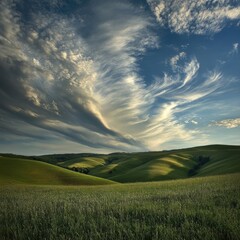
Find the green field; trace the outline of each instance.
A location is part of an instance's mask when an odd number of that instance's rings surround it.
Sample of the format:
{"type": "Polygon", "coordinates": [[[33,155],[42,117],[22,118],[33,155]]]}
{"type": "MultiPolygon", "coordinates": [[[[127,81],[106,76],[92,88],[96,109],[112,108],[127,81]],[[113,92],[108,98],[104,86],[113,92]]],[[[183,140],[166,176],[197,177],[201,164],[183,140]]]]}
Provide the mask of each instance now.
{"type": "Polygon", "coordinates": [[[91,175],[123,183],[130,182],[142,182],[177,179],[181,179],[190,177],[207,176],[231,173],[240,172],[240,146],[214,145],[210,146],[206,146],[184,149],[167,151],[155,152],[131,153],[115,153],[106,155],[100,154],[71,154],[49,155],[38,157],[38,160],[44,161],[70,169],[74,168],[88,168],[88,175],[91,175]],[[209,161],[196,168],[199,157],[208,157],[209,161]],[[189,173],[192,169],[196,169],[193,175],[189,175],[189,173]]]}
{"type": "Polygon", "coordinates": [[[205,146],[185,149],[156,152],[126,153],[98,154],[85,153],[81,154],[61,154],[38,156],[20,156],[7,154],[0,156],[0,183],[13,183],[46,184],[50,185],[54,184],[83,185],[109,184],[115,182],[121,183],[142,182],[150,182],[154,181],[183,179],[197,177],[236,173],[240,172],[240,146],[216,145],[205,146]]]}
{"type": "Polygon", "coordinates": [[[56,185],[92,185],[113,184],[114,182],[96,177],[91,176],[84,174],[78,173],[56,166],[48,164],[48,163],[30,160],[15,158],[4,157],[0,157],[0,185],[13,184],[21,184],[56,185]]]}
{"type": "Polygon", "coordinates": [[[92,154],[63,154],[39,156],[20,156],[8,154],[1,154],[0,159],[0,240],[41,240],[45,239],[56,240],[96,240],[131,239],[135,240],[182,239],[190,240],[199,239],[219,240],[240,239],[240,147],[215,145],[185,149],[157,152],[135,153],[92,154]],[[86,174],[78,172],[87,170],[86,174]]]}
{"type": "Polygon", "coordinates": [[[75,186],[12,186],[1,186],[0,191],[0,240],[53,239],[87,240],[92,239],[96,240],[129,239],[157,239],[204,239],[215,240],[239,239],[240,233],[240,173],[227,175],[150,183],[119,184],[104,186],[79,187],[75,186]]]}

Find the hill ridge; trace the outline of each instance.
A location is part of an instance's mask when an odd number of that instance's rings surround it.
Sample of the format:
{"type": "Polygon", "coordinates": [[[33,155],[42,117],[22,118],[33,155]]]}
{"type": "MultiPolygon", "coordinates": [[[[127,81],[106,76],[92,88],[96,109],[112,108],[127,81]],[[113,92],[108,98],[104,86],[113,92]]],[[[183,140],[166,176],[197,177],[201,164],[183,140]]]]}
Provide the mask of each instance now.
{"type": "Polygon", "coordinates": [[[45,185],[93,185],[112,184],[116,182],[106,179],[102,179],[98,177],[88,175],[74,172],[67,169],[62,168],[58,166],[39,161],[28,159],[2,157],[0,157],[0,185],[13,184],[22,184],[45,185]]]}
{"type": "MultiPolygon", "coordinates": [[[[65,168],[84,173],[88,175],[95,176],[119,182],[136,182],[153,181],[179,179],[192,177],[216,175],[221,174],[240,172],[240,146],[215,144],[188,148],[163,151],[129,153],[94,154],[87,153],[73,154],[61,154],[37,156],[32,157],[34,160],[50,163],[65,168]]],[[[24,156],[26,160],[32,158],[28,157],[24,156]]]]}

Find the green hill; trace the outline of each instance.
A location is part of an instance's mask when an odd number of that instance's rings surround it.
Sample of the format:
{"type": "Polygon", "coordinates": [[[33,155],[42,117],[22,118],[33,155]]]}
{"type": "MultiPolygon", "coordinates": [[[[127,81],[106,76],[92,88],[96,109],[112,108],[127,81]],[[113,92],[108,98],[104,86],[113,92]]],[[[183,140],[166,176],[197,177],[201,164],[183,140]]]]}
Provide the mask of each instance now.
{"type": "MultiPolygon", "coordinates": [[[[36,160],[47,162],[56,165],[76,171],[85,173],[89,176],[90,175],[119,182],[142,182],[166,180],[179,179],[201,176],[207,176],[232,173],[240,172],[240,146],[214,145],[206,146],[175,150],[155,152],[125,153],[99,154],[81,153],[83,154],[60,154],[29,157],[36,160]]],[[[15,157],[11,155],[8,157],[15,157]]],[[[30,158],[25,156],[24,158],[30,158]]]]}
{"type": "Polygon", "coordinates": [[[71,167],[84,168],[93,168],[99,166],[103,166],[106,162],[107,157],[102,157],[98,156],[100,157],[81,157],[75,158],[62,162],[61,162],[57,164],[64,167],[73,168],[71,167]]]}
{"type": "MultiPolygon", "coordinates": [[[[142,153],[132,154],[131,158],[121,162],[118,162],[113,172],[113,174],[115,170],[115,174],[111,177],[107,177],[110,179],[121,182],[152,181],[176,179],[186,178],[190,177],[207,176],[232,173],[240,172],[240,147],[230,146],[218,146],[208,146],[162,152],[140,154],[142,153]],[[130,170],[126,170],[128,162],[135,163],[140,163],[130,170]]],[[[93,175],[105,177],[99,167],[98,169],[92,171],[93,175]]]]}
{"type": "Polygon", "coordinates": [[[11,184],[27,184],[50,185],[95,185],[112,184],[115,182],[109,180],[74,172],[66,169],[43,162],[25,159],[5,157],[0,157],[0,185],[11,184]]]}
{"type": "Polygon", "coordinates": [[[206,146],[175,150],[156,152],[128,153],[115,153],[106,155],[100,154],[77,154],[51,155],[39,157],[39,160],[48,161],[70,169],[75,168],[80,171],[85,168],[89,169],[87,174],[113,180],[119,182],[140,182],[166,180],[177,179],[199,176],[206,176],[240,172],[240,146],[214,145],[206,146]]]}

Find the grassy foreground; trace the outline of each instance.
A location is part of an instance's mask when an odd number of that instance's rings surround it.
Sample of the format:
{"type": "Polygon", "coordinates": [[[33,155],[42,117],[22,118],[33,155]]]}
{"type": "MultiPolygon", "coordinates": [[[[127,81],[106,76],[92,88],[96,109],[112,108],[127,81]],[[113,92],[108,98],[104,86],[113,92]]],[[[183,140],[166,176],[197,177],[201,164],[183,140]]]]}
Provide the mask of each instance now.
{"type": "Polygon", "coordinates": [[[58,186],[0,186],[0,240],[53,239],[74,239],[78,240],[85,239],[111,240],[116,239],[199,239],[239,239],[240,233],[240,173],[227,175],[161,182],[111,185],[94,187],[74,186],[70,187],[58,186]]]}

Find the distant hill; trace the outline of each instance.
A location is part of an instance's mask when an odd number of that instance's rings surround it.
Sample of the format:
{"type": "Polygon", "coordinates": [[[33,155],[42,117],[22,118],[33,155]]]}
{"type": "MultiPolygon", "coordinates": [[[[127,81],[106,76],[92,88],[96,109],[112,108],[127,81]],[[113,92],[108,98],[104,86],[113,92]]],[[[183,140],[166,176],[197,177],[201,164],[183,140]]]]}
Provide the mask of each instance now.
{"type": "Polygon", "coordinates": [[[64,154],[48,155],[36,157],[30,157],[39,161],[43,161],[76,171],[86,173],[89,175],[95,176],[119,182],[141,182],[180,179],[193,177],[217,175],[240,172],[240,146],[216,145],[210,145],[208,146],[196,147],[192,148],[166,151],[154,152],[127,153],[97,154],[85,153],[87,154],[64,154]]]}
{"type": "Polygon", "coordinates": [[[34,184],[43,185],[96,185],[111,184],[115,182],[84,174],[78,173],[56,166],[43,162],[26,159],[15,158],[5,157],[0,157],[0,184],[31,184],[36,185],[34,184]]]}
{"type": "Polygon", "coordinates": [[[89,174],[106,178],[121,182],[137,182],[166,180],[202,176],[207,176],[231,173],[240,172],[240,147],[232,146],[221,146],[215,145],[213,146],[209,146],[178,150],[166,151],[158,152],[138,153],[122,155],[111,155],[105,164],[96,166],[90,170],[89,174]]]}

